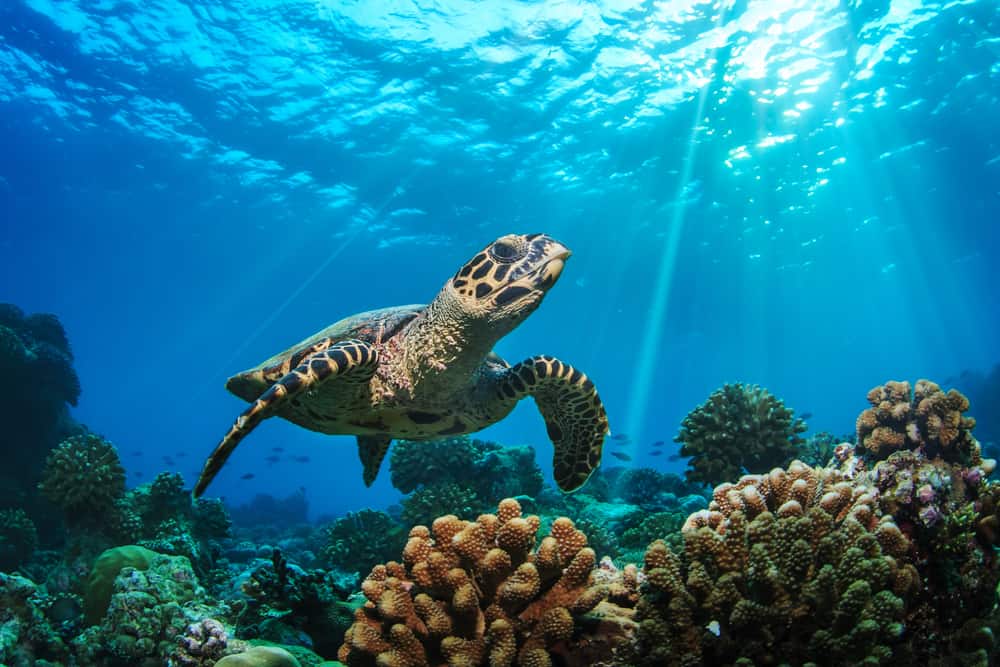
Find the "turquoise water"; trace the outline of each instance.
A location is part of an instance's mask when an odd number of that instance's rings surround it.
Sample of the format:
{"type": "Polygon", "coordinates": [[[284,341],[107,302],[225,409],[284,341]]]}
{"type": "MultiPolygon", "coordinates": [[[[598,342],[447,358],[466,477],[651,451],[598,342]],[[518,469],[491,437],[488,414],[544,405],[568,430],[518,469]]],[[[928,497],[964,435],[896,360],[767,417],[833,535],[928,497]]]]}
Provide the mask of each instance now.
{"type": "MultiPolygon", "coordinates": [[[[951,387],[964,369],[986,373],[998,360],[996,269],[1000,197],[1000,12],[995,2],[349,2],[152,2],[9,0],[0,7],[0,300],[58,315],[68,331],[83,392],[73,417],[117,443],[133,485],[171,468],[193,481],[202,461],[243,407],[223,387],[225,379],[348,314],[382,306],[428,301],[463,263],[501,234],[546,232],[575,252],[543,307],[496,348],[512,362],[541,352],[556,355],[589,373],[605,400],[613,432],[629,434],[634,464],[681,471],[684,462],[649,458],[647,442],[672,439],[683,416],[727,380],[762,384],[810,419],[811,429],[850,433],[870,388],[887,380],[929,377],[951,387]]],[[[365,490],[352,438],[321,436],[271,419],[246,440],[212,490],[240,502],[261,491],[281,496],[304,487],[314,513],[384,506],[399,498],[385,475],[365,490]],[[288,455],[273,465],[265,459],[277,445],[288,455]]],[[[535,444],[546,476],[552,449],[534,407],[527,402],[485,435],[504,442],[535,444]]]]}

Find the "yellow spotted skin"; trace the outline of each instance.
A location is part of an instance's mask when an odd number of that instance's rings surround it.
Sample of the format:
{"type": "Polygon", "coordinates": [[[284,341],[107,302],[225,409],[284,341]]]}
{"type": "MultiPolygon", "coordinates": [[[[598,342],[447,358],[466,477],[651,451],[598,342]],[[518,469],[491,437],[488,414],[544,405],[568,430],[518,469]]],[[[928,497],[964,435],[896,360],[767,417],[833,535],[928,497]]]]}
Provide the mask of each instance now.
{"type": "Polygon", "coordinates": [[[512,367],[492,351],[496,342],[523,322],[538,306],[557,281],[571,252],[546,234],[506,235],[481,249],[450,278],[430,304],[401,306],[362,313],[340,320],[226,382],[227,390],[250,403],[208,458],[193,494],[202,495],[241,441],[266,418],[278,417],[319,433],[355,435],[365,484],[373,483],[394,437],[420,441],[476,432],[506,417],[521,398],[533,396],[555,447],[554,479],[564,492],[578,489],[600,463],[602,446],[609,422],[594,385],[583,373],[552,357],[534,356],[512,367]]]}

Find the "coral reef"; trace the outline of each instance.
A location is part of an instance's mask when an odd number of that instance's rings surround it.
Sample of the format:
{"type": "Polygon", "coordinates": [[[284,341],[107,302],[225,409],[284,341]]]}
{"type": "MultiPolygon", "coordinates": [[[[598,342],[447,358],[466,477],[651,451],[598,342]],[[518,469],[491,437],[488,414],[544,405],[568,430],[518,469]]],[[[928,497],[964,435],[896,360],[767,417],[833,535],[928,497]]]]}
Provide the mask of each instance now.
{"type": "Polygon", "coordinates": [[[48,455],[39,489],[53,503],[61,509],[67,522],[72,525],[102,523],[112,513],[116,502],[123,496],[125,489],[125,473],[116,450],[112,444],[100,436],[90,433],[66,439],[48,455]]]}
{"type": "Polygon", "coordinates": [[[286,643],[289,638],[323,656],[335,656],[343,634],[351,623],[354,606],[338,595],[339,589],[329,574],[321,570],[306,571],[286,561],[280,550],[275,549],[269,562],[257,567],[242,584],[242,592],[251,599],[239,616],[236,629],[241,638],[262,638],[286,643]]]}
{"type": "Polygon", "coordinates": [[[70,655],[70,649],[45,612],[54,602],[28,578],[0,573],[0,664],[14,666],[56,664],[66,663],[70,655]]]}
{"type": "Polygon", "coordinates": [[[175,647],[169,657],[169,667],[211,667],[224,657],[229,650],[230,645],[228,633],[222,623],[214,619],[206,618],[189,624],[184,632],[180,634],[175,647]]]}
{"type": "MultiPolygon", "coordinates": [[[[610,657],[610,651],[625,638],[586,631],[601,626],[597,618],[628,617],[627,611],[609,612],[606,602],[613,586],[595,581],[596,558],[585,537],[568,518],[556,519],[549,533],[535,549],[536,534],[541,521],[536,516],[523,517],[517,500],[503,499],[495,514],[483,514],[475,521],[463,521],[452,515],[438,517],[430,528],[415,525],[403,553],[403,561],[376,566],[361,587],[369,602],[357,611],[338,656],[348,666],[377,664],[384,667],[438,664],[551,666],[555,655],[562,665],[596,664],[610,657]]],[[[638,583],[634,575],[617,583],[618,599],[629,599],[625,589],[638,583]]]]}
{"type": "Polygon", "coordinates": [[[911,391],[909,382],[891,381],[870,391],[867,398],[871,406],[860,414],[856,422],[858,452],[867,460],[880,460],[899,450],[918,450],[929,458],[940,457],[946,461],[965,464],[975,464],[980,451],[971,433],[975,420],[962,414],[969,408],[969,400],[955,389],[944,393],[937,384],[927,380],[919,380],[911,391]]]}
{"type": "Polygon", "coordinates": [[[307,523],[309,507],[304,488],[284,498],[277,498],[265,493],[257,494],[247,503],[237,506],[228,508],[234,524],[251,527],[260,525],[293,526],[307,523]]]}
{"type": "Polygon", "coordinates": [[[725,385],[711,394],[707,401],[689,413],[683,420],[680,431],[674,440],[681,443],[680,456],[690,457],[685,475],[689,481],[706,483],[714,485],[737,478],[745,472],[765,472],[775,466],[785,465],[796,456],[803,441],[799,434],[806,430],[805,422],[793,416],[793,411],[766,390],[758,386],[736,383],[725,385]]]}
{"type": "Polygon", "coordinates": [[[43,544],[55,543],[61,536],[62,526],[58,515],[38,492],[37,486],[48,452],[65,438],[81,433],[83,428],[70,417],[68,406],[75,405],[80,393],[80,383],[72,365],[73,357],[64,331],[55,316],[47,314],[26,315],[20,308],[11,304],[0,304],[0,368],[4,381],[0,387],[0,421],[4,429],[4,472],[0,472],[0,508],[15,508],[25,510],[36,526],[39,539],[43,544]]]}
{"type": "Polygon", "coordinates": [[[288,651],[279,647],[261,646],[251,648],[244,652],[228,656],[215,663],[216,667],[300,667],[300,662],[288,651]]]}
{"type": "Polygon", "coordinates": [[[390,454],[390,472],[393,485],[405,494],[422,488],[440,484],[459,483],[470,488],[485,505],[492,505],[505,496],[522,495],[534,496],[541,490],[543,483],[542,472],[536,461],[535,450],[531,446],[505,447],[497,443],[462,436],[424,442],[401,440],[394,445],[390,454]]]}
{"type": "MultiPolygon", "coordinates": [[[[877,462],[867,475],[874,485],[881,511],[892,515],[912,540],[913,558],[923,583],[907,620],[910,632],[923,640],[914,643],[914,653],[921,663],[959,653],[972,631],[984,632],[995,620],[1000,569],[994,546],[998,536],[993,527],[1000,525],[996,502],[1000,497],[1000,483],[985,481],[994,461],[986,460],[975,466],[965,466],[938,458],[928,459],[921,449],[897,451],[884,460],[877,462]]],[[[995,649],[992,640],[986,649],[995,649]]],[[[978,459],[978,452],[969,457],[978,459]]]]}
{"type": "Polygon", "coordinates": [[[402,501],[402,521],[407,525],[430,523],[435,517],[455,512],[467,515],[475,513],[483,508],[483,503],[471,487],[457,483],[448,482],[422,486],[402,501]]]}
{"type": "Polygon", "coordinates": [[[27,561],[34,552],[38,542],[37,532],[34,524],[25,512],[20,509],[0,509],[0,571],[11,571],[27,561]]]}
{"type": "Polygon", "coordinates": [[[95,560],[84,590],[84,618],[87,625],[97,625],[106,614],[111,598],[115,580],[120,572],[127,567],[139,570],[147,570],[152,560],[159,554],[141,546],[133,545],[127,545],[106,550],[95,560]]]}
{"type": "Polygon", "coordinates": [[[321,552],[321,558],[327,566],[336,567],[344,571],[366,573],[378,563],[389,560],[399,553],[405,543],[406,536],[401,526],[384,512],[366,509],[357,512],[352,512],[332,523],[325,531],[325,543],[321,552]]]}
{"type": "Polygon", "coordinates": [[[160,553],[186,556],[200,575],[204,575],[213,567],[216,542],[231,536],[231,523],[226,510],[220,499],[202,498],[193,502],[189,491],[184,488],[183,478],[177,473],[162,472],[152,481],[129,490],[116,502],[113,510],[108,515],[103,529],[112,543],[136,543],[160,553]]]}
{"type": "Polygon", "coordinates": [[[901,641],[907,599],[920,583],[915,569],[904,560],[911,544],[889,517],[877,519],[874,495],[829,470],[815,469],[796,461],[787,470],[777,469],[766,475],[746,475],[737,483],[718,486],[709,509],[690,516],[684,527],[684,551],[677,555],[663,541],[655,541],[647,550],[644,569],[646,578],[637,610],[639,629],[630,665],[661,665],[810,663],[819,665],[886,664],[901,641]]]}
{"type": "MultiPolygon", "coordinates": [[[[73,641],[77,661],[82,664],[164,665],[173,657],[178,660],[197,659],[191,652],[200,641],[203,645],[209,638],[204,633],[212,634],[214,625],[206,621],[232,615],[224,604],[210,605],[187,559],[180,556],[153,555],[144,571],[130,566],[122,567],[114,580],[113,591],[104,614],[99,623],[79,634],[73,641]]],[[[244,648],[221,640],[228,635],[217,631],[212,646],[202,648],[215,655],[244,648]]]]}
{"type": "Polygon", "coordinates": [[[798,459],[811,466],[823,467],[829,464],[834,457],[836,445],[850,440],[844,437],[839,438],[828,432],[823,431],[813,434],[806,438],[797,455],[798,459]]]}

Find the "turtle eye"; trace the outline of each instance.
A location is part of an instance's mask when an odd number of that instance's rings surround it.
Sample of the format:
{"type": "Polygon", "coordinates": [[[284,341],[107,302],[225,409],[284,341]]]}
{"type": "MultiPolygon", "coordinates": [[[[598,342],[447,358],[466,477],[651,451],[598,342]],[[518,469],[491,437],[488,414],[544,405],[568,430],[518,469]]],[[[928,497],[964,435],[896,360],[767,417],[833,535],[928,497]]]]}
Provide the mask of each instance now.
{"type": "Polygon", "coordinates": [[[497,241],[490,249],[490,254],[496,259],[502,261],[510,261],[517,258],[520,254],[517,247],[505,241],[497,241]]]}

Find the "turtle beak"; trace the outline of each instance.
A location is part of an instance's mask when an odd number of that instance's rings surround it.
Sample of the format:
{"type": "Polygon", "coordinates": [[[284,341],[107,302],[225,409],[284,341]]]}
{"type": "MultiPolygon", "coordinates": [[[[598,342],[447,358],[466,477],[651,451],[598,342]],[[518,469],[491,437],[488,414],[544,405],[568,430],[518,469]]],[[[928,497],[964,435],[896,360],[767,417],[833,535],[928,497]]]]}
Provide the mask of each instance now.
{"type": "Polygon", "coordinates": [[[539,289],[547,290],[553,286],[560,276],[563,270],[566,261],[572,254],[570,250],[558,242],[553,241],[551,247],[546,250],[550,258],[541,269],[536,286],[539,289]]]}

